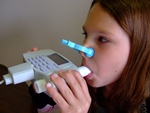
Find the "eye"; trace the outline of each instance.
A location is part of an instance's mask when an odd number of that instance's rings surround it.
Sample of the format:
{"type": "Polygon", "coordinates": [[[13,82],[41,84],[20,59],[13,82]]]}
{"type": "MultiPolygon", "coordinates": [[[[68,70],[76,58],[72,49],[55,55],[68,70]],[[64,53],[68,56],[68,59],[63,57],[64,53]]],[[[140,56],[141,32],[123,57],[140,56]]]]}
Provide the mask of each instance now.
{"type": "Polygon", "coordinates": [[[87,37],[87,33],[85,32],[81,33],[83,34],[86,39],[87,37]]]}
{"type": "Polygon", "coordinates": [[[98,41],[102,43],[105,43],[109,42],[106,38],[102,37],[99,37],[98,41]]]}

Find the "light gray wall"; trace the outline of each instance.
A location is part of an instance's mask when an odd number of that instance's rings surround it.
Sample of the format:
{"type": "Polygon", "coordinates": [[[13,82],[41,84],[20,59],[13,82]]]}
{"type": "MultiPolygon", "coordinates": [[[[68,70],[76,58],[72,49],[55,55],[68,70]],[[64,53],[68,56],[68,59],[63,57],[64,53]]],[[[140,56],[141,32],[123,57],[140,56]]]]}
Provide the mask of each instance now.
{"type": "Polygon", "coordinates": [[[0,0],[0,64],[3,64],[9,67],[23,62],[22,54],[33,47],[37,47],[41,49],[46,49],[50,48],[60,53],[65,56],[77,65],[80,65],[81,61],[81,56],[74,50],[72,50],[62,45],[61,46],[61,41],[63,38],[82,44],[84,37],[82,34],[83,30],[82,31],[82,26],[84,23],[86,19],[89,8],[92,1],[93,0],[0,0]]]}

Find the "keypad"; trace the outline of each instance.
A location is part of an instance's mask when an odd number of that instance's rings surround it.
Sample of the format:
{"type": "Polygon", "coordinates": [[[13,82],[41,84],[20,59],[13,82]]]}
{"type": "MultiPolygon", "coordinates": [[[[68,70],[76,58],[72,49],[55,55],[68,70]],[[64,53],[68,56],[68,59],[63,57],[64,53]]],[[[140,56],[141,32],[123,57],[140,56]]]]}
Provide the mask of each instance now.
{"type": "Polygon", "coordinates": [[[46,60],[45,56],[41,55],[43,56],[41,56],[30,58],[28,60],[33,66],[43,72],[45,72],[49,70],[51,70],[55,67],[58,68],[58,66],[57,65],[53,63],[52,65],[51,62],[50,62],[47,60],[46,60]]]}

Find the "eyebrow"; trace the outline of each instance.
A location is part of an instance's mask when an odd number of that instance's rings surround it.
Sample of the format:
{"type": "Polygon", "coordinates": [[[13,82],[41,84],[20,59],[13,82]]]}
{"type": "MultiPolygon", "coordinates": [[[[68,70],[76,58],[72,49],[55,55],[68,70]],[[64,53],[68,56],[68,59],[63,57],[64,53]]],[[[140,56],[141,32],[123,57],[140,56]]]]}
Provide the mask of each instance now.
{"type": "MultiPolygon", "coordinates": [[[[111,35],[116,36],[116,35],[111,32],[109,32],[105,30],[101,31],[98,31],[99,33],[111,35]]],[[[83,25],[82,29],[85,31],[86,31],[85,27],[83,25]]]]}

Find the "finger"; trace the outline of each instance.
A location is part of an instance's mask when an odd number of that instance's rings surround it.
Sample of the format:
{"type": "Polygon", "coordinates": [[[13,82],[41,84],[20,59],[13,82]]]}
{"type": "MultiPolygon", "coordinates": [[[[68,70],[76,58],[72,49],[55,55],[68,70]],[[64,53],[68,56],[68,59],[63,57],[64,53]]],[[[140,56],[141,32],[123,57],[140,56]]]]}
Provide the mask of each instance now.
{"type": "Polygon", "coordinates": [[[32,48],[32,51],[38,51],[38,49],[39,48],[36,47],[32,48]]]}
{"type": "Polygon", "coordinates": [[[27,53],[30,52],[38,51],[38,49],[39,48],[36,47],[32,48],[32,50],[28,50],[26,51],[27,53]]]}
{"type": "Polygon", "coordinates": [[[74,73],[70,70],[66,70],[68,71],[61,71],[60,70],[59,75],[64,78],[68,85],[71,89],[76,98],[77,98],[81,97],[80,92],[83,93],[80,85],[73,75],[75,75],[75,73],[74,73]]]}
{"type": "Polygon", "coordinates": [[[75,74],[75,76],[74,76],[76,80],[77,80],[81,87],[84,95],[84,97],[85,95],[89,102],[91,101],[91,96],[90,96],[88,88],[87,83],[83,77],[82,77],[80,73],[74,70],[74,71],[79,74],[75,74]]]}
{"type": "Polygon", "coordinates": [[[62,96],[66,101],[68,104],[74,105],[75,101],[75,97],[70,89],[64,80],[65,79],[63,79],[56,74],[53,74],[50,76],[52,81],[57,87],[59,91],[62,96]]]}
{"type": "Polygon", "coordinates": [[[61,109],[63,109],[62,105],[65,106],[67,106],[68,105],[64,99],[57,90],[53,87],[51,83],[47,83],[46,86],[47,91],[49,94],[53,99],[59,107],[61,109]]]}
{"type": "Polygon", "coordinates": [[[68,70],[66,71],[61,71],[59,72],[60,76],[62,76],[65,80],[69,86],[76,97],[77,98],[80,100],[85,100],[85,96],[87,98],[90,103],[91,98],[90,100],[90,97],[88,89],[86,82],[78,72],[74,70],[68,70]]]}

